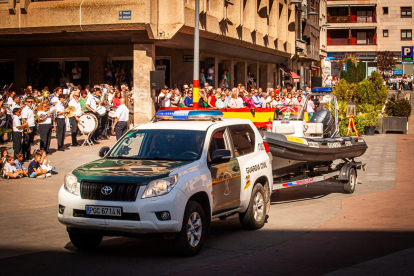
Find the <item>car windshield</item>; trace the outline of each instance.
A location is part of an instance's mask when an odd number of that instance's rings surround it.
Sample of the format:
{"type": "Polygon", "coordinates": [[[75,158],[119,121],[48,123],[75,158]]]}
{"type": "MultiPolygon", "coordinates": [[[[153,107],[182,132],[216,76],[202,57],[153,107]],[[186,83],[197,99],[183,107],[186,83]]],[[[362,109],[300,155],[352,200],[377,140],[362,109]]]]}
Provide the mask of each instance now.
{"type": "Polygon", "coordinates": [[[302,116],[303,114],[302,112],[303,108],[302,104],[281,104],[276,106],[274,118],[276,120],[302,120],[302,116]]]}
{"type": "Polygon", "coordinates": [[[123,137],[108,154],[107,158],[133,159],[146,160],[172,160],[189,161],[198,159],[200,157],[206,132],[204,131],[160,129],[132,130],[123,137]]]}

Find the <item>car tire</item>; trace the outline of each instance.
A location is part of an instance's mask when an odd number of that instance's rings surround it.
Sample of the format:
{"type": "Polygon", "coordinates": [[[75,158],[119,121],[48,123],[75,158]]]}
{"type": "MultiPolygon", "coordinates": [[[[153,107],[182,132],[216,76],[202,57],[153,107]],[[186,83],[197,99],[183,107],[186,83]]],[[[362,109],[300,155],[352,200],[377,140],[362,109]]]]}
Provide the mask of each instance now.
{"type": "Polygon", "coordinates": [[[243,229],[250,230],[254,230],[262,228],[264,226],[266,218],[266,204],[265,200],[266,198],[264,189],[262,185],[258,184],[253,187],[252,196],[248,208],[245,213],[239,213],[239,219],[243,229]]]}
{"type": "Polygon", "coordinates": [[[355,190],[357,182],[357,177],[356,173],[355,168],[351,168],[349,172],[348,178],[348,182],[344,183],[343,187],[345,193],[352,194],[355,190]]]}
{"type": "Polygon", "coordinates": [[[205,238],[206,234],[206,228],[207,224],[203,208],[201,206],[198,202],[193,201],[189,201],[184,212],[182,228],[180,232],[176,234],[175,241],[175,246],[178,254],[184,257],[188,257],[193,256],[198,254],[201,248],[205,238]]]}
{"type": "Polygon", "coordinates": [[[96,249],[100,244],[104,236],[97,233],[89,232],[85,232],[78,229],[68,228],[68,232],[70,240],[71,240],[72,244],[80,250],[89,250],[96,249]]]}

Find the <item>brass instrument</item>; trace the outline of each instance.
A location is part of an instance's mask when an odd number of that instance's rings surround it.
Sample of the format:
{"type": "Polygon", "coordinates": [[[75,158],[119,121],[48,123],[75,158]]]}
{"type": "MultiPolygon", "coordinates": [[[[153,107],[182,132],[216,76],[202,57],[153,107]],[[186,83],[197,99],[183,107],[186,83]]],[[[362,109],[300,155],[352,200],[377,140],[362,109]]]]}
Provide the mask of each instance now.
{"type": "Polygon", "coordinates": [[[50,96],[50,92],[48,91],[43,91],[42,96],[45,100],[46,99],[50,96]]]}
{"type": "Polygon", "coordinates": [[[64,112],[64,116],[68,118],[73,117],[76,113],[76,108],[72,106],[68,106],[70,107],[65,108],[64,112]]]}

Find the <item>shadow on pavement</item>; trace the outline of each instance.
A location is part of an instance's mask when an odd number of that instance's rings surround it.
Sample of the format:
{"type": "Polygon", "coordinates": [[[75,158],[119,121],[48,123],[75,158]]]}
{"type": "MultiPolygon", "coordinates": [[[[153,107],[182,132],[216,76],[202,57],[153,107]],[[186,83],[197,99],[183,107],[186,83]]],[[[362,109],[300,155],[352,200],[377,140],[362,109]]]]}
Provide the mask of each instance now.
{"type": "MultiPolygon", "coordinates": [[[[405,232],[347,231],[301,231],[285,230],[269,231],[264,229],[257,231],[245,231],[241,229],[237,218],[231,218],[228,222],[214,221],[210,234],[200,255],[192,258],[181,258],[175,255],[172,242],[159,239],[152,239],[144,240],[125,238],[112,238],[104,240],[97,250],[86,252],[79,251],[70,244],[62,244],[62,248],[55,248],[41,252],[0,259],[0,264],[2,275],[122,275],[128,274],[141,275],[159,275],[170,274],[193,275],[239,275],[248,274],[255,275],[272,274],[295,275],[319,275],[357,264],[409,248],[414,247],[414,232],[405,232]]],[[[19,251],[25,248],[0,248],[0,250],[10,250],[19,251]]],[[[47,243],[45,239],[45,248],[47,243]]]]}

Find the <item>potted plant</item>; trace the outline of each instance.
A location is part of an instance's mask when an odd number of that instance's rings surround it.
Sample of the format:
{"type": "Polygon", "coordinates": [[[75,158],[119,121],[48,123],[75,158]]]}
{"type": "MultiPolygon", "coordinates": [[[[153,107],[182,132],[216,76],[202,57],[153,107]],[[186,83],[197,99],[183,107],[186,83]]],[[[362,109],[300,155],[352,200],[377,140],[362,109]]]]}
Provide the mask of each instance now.
{"type": "Polygon", "coordinates": [[[368,135],[374,135],[375,133],[375,128],[379,121],[379,111],[376,107],[376,106],[369,104],[365,104],[362,108],[364,113],[362,115],[365,125],[365,134],[368,135]]]}
{"type": "Polygon", "coordinates": [[[407,119],[411,113],[411,107],[410,103],[406,98],[399,99],[399,94],[398,96],[392,95],[390,99],[386,102],[384,116],[382,120],[383,130],[384,134],[388,131],[397,132],[401,132],[405,134],[407,131],[407,119]]]}

